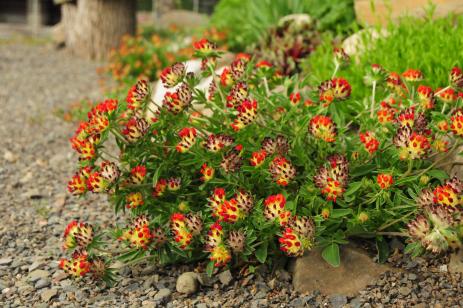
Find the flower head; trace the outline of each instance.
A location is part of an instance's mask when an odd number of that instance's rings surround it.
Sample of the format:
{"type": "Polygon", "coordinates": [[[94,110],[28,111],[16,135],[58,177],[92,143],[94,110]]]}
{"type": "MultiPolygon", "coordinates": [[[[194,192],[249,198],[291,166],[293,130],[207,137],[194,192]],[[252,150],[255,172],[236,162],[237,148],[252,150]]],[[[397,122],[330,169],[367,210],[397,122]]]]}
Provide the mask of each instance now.
{"type": "Polygon", "coordinates": [[[177,144],[176,149],[179,153],[184,153],[188,151],[194,144],[196,140],[197,133],[195,128],[191,127],[191,128],[186,127],[181,130],[178,134],[179,136],[182,140],[177,144]]]}
{"type": "Polygon", "coordinates": [[[129,193],[126,197],[126,207],[129,209],[133,209],[140,206],[144,204],[143,197],[141,193],[142,192],[131,192],[133,193],[129,193]]]}
{"type": "Polygon", "coordinates": [[[87,180],[89,176],[91,171],[90,167],[85,167],[87,168],[82,168],[75,173],[72,178],[68,183],[67,187],[69,192],[74,195],[79,195],[84,194],[87,190],[87,180]]]}
{"type": "Polygon", "coordinates": [[[243,231],[239,230],[233,230],[229,232],[228,237],[227,243],[228,245],[234,253],[239,253],[243,252],[245,245],[246,241],[246,237],[243,231]]]}
{"type": "Polygon", "coordinates": [[[399,158],[402,160],[410,159],[412,160],[421,158],[426,155],[426,154],[430,148],[430,144],[428,139],[423,135],[413,132],[410,126],[406,125],[399,128],[393,140],[394,144],[400,149],[399,158]]]}
{"type": "Polygon", "coordinates": [[[296,174],[296,170],[289,160],[282,156],[277,156],[272,161],[269,166],[269,170],[273,178],[279,186],[287,186],[289,182],[294,178],[296,174]]]}
{"type": "Polygon", "coordinates": [[[456,135],[460,137],[463,137],[463,110],[459,109],[457,109],[453,114],[450,119],[450,128],[452,132],[456,135]]]}
{"type": "Polygon", "coordinates": [[[197,214],[190,213],[185,216],[185,220],[187,228],[190,230],[193,236],[200,235],[202,231],[203,227],[203,222],[200,215],[198,214],[197,214]]]}
{"type": "Polygon", "coordinates": [[[179,245],[180,249],[185,249],[190,245],[193,235],[189,229],[186,223],[186,218],[183,214],[179,213],[176,213],[172,214],[170,219],[171,223],[170,224],[171,230],[174,235],[174,239],[179,245]]]}
{"type": "Polygon", "coordinates": [[[146,167],[142,165],[139,165],[132,168],[130,174],[130,182],[133,184],[139,184],[143,183],[143,182],[146,177],[146,167]]]}
{"type": "Polygon", "coordinates": [[[321,192],[326,198],[328,200],[336,201],[337,198],[343,194],[347,185],[348,171],[348,161],[344,156],[337,154],[329,157],[327,166],[320,166],[314,178],[314,182],[317,187],[321,189],[321,192]]]}
{"type": "Polygon", "coordinates": [[[403,74],[402,72],[402,76],[406,81],[411,82],[418,82],[424,79],[422,72],[418,70],[414,69],[407,69],[403,74]]]}
{"type": "Polygon", "coordinates": [[[144,80],[139,80],[136,84],[129,89],[128,94],[126,100],[128,108],[132,110],[138,110],[144,107],[144,104],[149,93],[148,81],[144,80]]]}
{"type": "Polygon", "coordinates": [[[445,103],[454,103],[457,99],[457,94],[453,88],[448,88],[446,89],[437,89],[436,92],[438,99],[445,103]]]}
{"type": "Polygon", "coordinates": [[[129,243],[131,247],[139,249],[144,249],[144,250],[148,249],[148,245],[152,242],[153,236],[149,227],[149,222],[146,216],[141,215],[137,217],[134,221],[131,226],[128,227],[123,233],[119,240],[125,240],[129,243]]]}
{"type": "Polygon", "coordinates": [[[231,259],[231,255],[229,250],[224,244],[220,244],[216,246],[212,248],[211,247],[209,259],[214,262],[214,266],[217,267],[221,267],[226,265],[231,259]]]}
{"type": "Polygon", "coordinates": [[[160,77],[161,80],[163,84],[166,88],[170,88],[175,86],[176,85],[182,80],[185,75],[185,65],[182,63],[176,63],[171,66],[166,68],[161,72],[160,77]]]}
{"type": "Polygon", "coordinates": [[[389,188],[392,184],[393,186],[393,178],[391,174],[378,174],[377,178],[377,182],[380,187],[380,188],[384,190],[389,188]]]}
{"type": "Polygon", "coordinates": [[[232,145],[234,141],[234,138],[230,136],[222,134],[210,134],[204,144],[204,148],[205,147],[207,151],[215,153],[218,152],[224,148],[232,145]]]}
{"type": "Polygon", "coordinates": [[[249,59],[244,58],[240,57],[238,57],[232,62],[231,67],[231,72],[234,80],[237,81],[242,79],[245,73],[247,63],[249,62],[249,59]]]}
{"type": "Polygon", "coordinates": [[[166,92],[164,98],[163,103],[172,114],[176,115],[183,111],[187,107],[188,107],[191,102],[192,98],[192,91],[186,83],[182,83],[174,93],[166,92]]]}
{"type": "Polygon", "coordinates": [[[449,77],[451,85],[457,88],[463,88],[463,72],[461,68],[454,66],[456,67],[453,67],[450,73],[449,77]]]}
{"type": "Polygon", "coordinates": [[[265,207],[264,208],[264,215],[268,220],[277,221],[281,227],[287,224],[291,216],[291,212],[287,211],[285,207],[286,202],[286,198],[281,194],[273,195],[266,198],[264,202],[265,207]]]}
{"type": "Polygon", "coordinates": [[[163,195],[167,187],[167,180],[165,179],[158,179],[158,180],[154,186],[152,194],[153,197],[155,198],[159,197],[163,195]]]}
{"type": "Polygon", "coordinates": [[[204,57],[208,57],[215,53],[216,47],[216,45],[212,42],[204,38],[200,40],[193,43],[193,47],[195,51],[199,56],[204,57]]]}
{"type": "Polygon", "coordinates": [[[64,240],[63,249],[67,250],[76,248],[76,247],[85,249],[93,240],[93,230],[92,226],[83,222],[73,221],[68,224],[64,232],[63,236],[64,240]]]}
{"type": "Polygon", "coordinates": [[[417,206],[421,208],[425,208],[430,206],[434,204],[434,197],[433,190],[431,189],[423,189],[416,199],[417,206]]]}
{"type": "Polygon", "coordinates": [[[212,210],[212,213],[214,217],[215,217],[219,216],[219,212],[222,205],[225,201],[226,200],[225,191],[223,188],[215,188],[212,194],[208,199],[208,202],[212,210]]]}
{"type": "Polygon", "coordinates": [[[429,110],[434,108],[435,104],[434,92],[433,91],[431,87],[430,87],[422,85],[418,86],[417,91],[419,102],[421,106],[424,110],[429,110]]]}
{"type": "Polygon", "coordinates": [[[122,132],[125,136],[128,141],[131,142],[135,142],[142,138],[148,131],[149,127],[148,123],[145,119],[137,117],[132,117],[126,124],[124,129],[122,132]]]}
{"type": "Polygon", "coordinates": [[[105,191],[109,188],[109,184],[110,184],[102,175],[100,171],[96,171],[92,173],[88,176],[87,183],[87,187],[89,191],[96,193],[100,193],[105,191]]]}
{"type": "Polygon", "coordinates": [[[88,259],[87,253],[83,251],[77,251],[73,254],[71,259],[61,259],[59,263],[59,267],[66,273],[78,278],[82,277],[89,273],[91,268],[91,263],[88,259]]]}
{"type": "Polygon", "coordinates": [[[319,139],[323,140],[327,142],[334,142],[336,137],[336,126],[334,122],[329,117],[321,115],[317,115],[310,120],[309,127],[309,132],[315,137],[319,139]]]}
{"type": "Polygon", "coordinates": [[[257,116],[257,113],[258,105],[256,100],[251,101],[249,100],[244,100],[237,108],[238,114],[234,121],[231,125],[234,130],[238,131],[247,126],[253,122],[257,116]]]}
{"type": "Polygon", "coordinates": [[[334,61],[335,65],[339,66],[348,65],[350,61],[350,57],[345,51],[343,48],[339,48],[337,47],[333,49],[334,61]]]}
{"type": "Polygon", "coordinates": [[[234,84],[230,91],[228,96],[227,97],[227,107],[232,108],[238,108],[248,97],[249,92],[247,84],[244,82],[236,82],[238,83],[234,84]]]}
{"type": "Polygon", "coordinates": [[[109,183],[113,183],[116,182],[120,175],[120,171],[116,164],[116,163],[108,161],[103,161],[100,165],[100,172],[102,177],[106,179],[109,183]]]}
{"type": "Polygon", "coordinates": [[[233,148],[225,154],[220,165],[224,172],[226,173],[230,173],[238,171],[241,167],[243,163],[242,160],[243,160],[241,156],[241,151],[236,149],[237,148],[233,148]]]}
{"type": "Polygon", "coordinates": [[[379,144],[379,142],[375,137],[374,133],[367,131],[368,132],[360,133],[359,136],[361,141],[364,145],[366,150],[371,154],[375,153],[377,151],[379,144]]]}
{"type": "Polygon", "coordinates": [[[288,153],[289,149],[289,143],[287,139],[287,138],[282,135],[277,135],[276,139],[269,137],[265,137],[262,142],[261,144],[262,146],[262,150],[266,150],[264,151],[269,155],[277,154],[282,155],[284,155],[288,153]]]}
{"type": "Polygon", "coordinates": [[[454,207],[463,205],[463,200],[461,194],[463,185],[456,177],[451,180],[447,181],[444,185],[437,186],[433,192],[434,196],[434,203],[445,206],[449,206],[454,207]]]}
{"type": "Polygon", "coordinates": [[[322,83],[319,87],[319,97],[320,101],[325,102],[326,105],[328,105],[335,100],[342,100],[346,99],[350,96],[351,92],[351,87],[347,80],[343,78],[333,78],[322,83]]]}
{"type": "Polygon", "coordinates": [[[201,179],[203,182],[207,182],[213,178],[214,176],[215,170],[206,163],[204,163],[201,168],[200,173],[202,174],[201,179]]]}
{"type": "Polygon", "coordinates": [[[220,76],[220,84],[224,87],[228,87],[232,85],[233,85],[234,81],[233,75],[231,69],[227,67],[225,67],[222,72],[220,76]]]}
{"type": "Polygon", "coordinates": [[[257,167],[261,166],[264,162],[267,155],[265,150],[260,150],[252,153],[250,160],[250,165],[256,167],[257,167]]]}
{"type": "Polygon", "coordinates": [[[381,107],[377,112],[377,118],[379,122],[379,123],[383,124],[390,123],[394,120],[395,114],[397,111],[396,109],[391,107],[387,102],[381,102],[381,107]]]}
{"type": "Polygon", "coordinates": [[[167,179],[167,186],[168,190],[172,191],[176,191],[180,189],[181,185],[181,178],[179,177],[174,177],[167,179]]]}
{"type": "Polygon", "coordinates": [[[290,101],[290,103],[294,106],[295,106],[299,104],[301,100],[301,96],[299,92],[294,92],[292,93],[291,93],[289,97],[290,101]]]}

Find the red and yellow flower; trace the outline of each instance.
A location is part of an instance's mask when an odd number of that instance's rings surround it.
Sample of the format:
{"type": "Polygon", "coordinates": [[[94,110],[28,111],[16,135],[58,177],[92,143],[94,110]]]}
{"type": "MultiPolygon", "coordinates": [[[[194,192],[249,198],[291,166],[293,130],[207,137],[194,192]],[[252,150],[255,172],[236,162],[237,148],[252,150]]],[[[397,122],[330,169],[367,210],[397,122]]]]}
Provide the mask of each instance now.
{"type": "Polygon", "coordinates": [[[135,142],[142,138],[148,131],[149,127],[148,123],[145,119],[137,117],[133,117],[128,120],[128,121],[125,126],[125,127],[122,131],[126,139],[130,142],[135,142]]]}
{"type": "Polygon", "coordinates": [[[413,132],[410,126],[401,126],[397,131],[396,135],[393,140],[394,144],[399,148],[399,158],[402,160],[410,159],[412,160],[421,158],[426,155],[430,147],[430,143],[427,137],[423,135],[413,132]]]}
{"type": "Polygon", "coordinates": [[[68,182],[68,186],[67,187],[69,192],[74,195],[79,195],[84,194],[87,190],[87,180],[90,175],[91,171],[91,167],[86,167],[80,169],[73,175],[71,180],[68,182]]]}
{"type": "Polygon", "coordinates": [[[411,82],[417,82],[422,81],[424,77],[423,76],[422,72],[419,70],[413,69],[409,68],[411,69],[407,69],[403,74],[402,72],[402,76],[406,81],[411,82]]]}
{"type": "Polygon", "coordinates": [[[137,165],[139,166],[136,166],[131,169],[130,178],[130,182],[134,184],[139,184],[143,183],[146,177],[146,167],[142,165],[137,165]]]}
{"type": "Polygon", "coordinates": [[[336,137],[336,126],[330,117],[322,115],[316,115],[310,120],[309,127],[309,132],[315,137],[319,139],[323,140],[327,142],[334,142],[336,137]]]}
{"type": "Polygon", "coordinates": [[[152,196],[155,198],[159,197],[163,195],[167,187],[167,183],[166,179],[158,179],[158,180],[154,186],[152,196]]]}
{"type": "Polygon", "coordinates": [[[269,171],[274,179],[278,185],[283,186],[287,186],[290,181],[294,178],[296,174],[296,170],[289,160],[282,156],[276,156],[272,161],[269,166],[269,171]]]}
{"type": "Polygon", "coordinates": [[[380,188],[384,190],[388,189],[391,185],[392,186],[394,181],[392,175],[390,174],[378,174],[377,178],[377,182],[380,188]]]}
{"type": "Polygon", "coordinates": [[[361,141],[364,145],[365,149],[371,154],[375,153],[377,151],[379,144],[379,142],[375,137],[374,133],[367,131],[368,132],[360,133],[359,136],[361,141]]]}
{"type": "Polygon", "coordinates": [[[386,86],[390,89],[397,95],[401,97],[405,97],[405,96],[408,91],[399,74],[395,72],[390,72],[386,79],[386,86]]]}
{"type": "Polygon", "coordinates": [[[180,189],[181,185],[181,178],[179,177],[174,177],[167,179],[167,186],[168,190],[172,191],[176,191],[180,189]]]}
{"type": "Polygon", "coordinates": [[[149,220],[143,215],[136,218],[133,223],[131,227],[124,231],[121,237],[119,237],[119,240],[125,240],[133,247],[139,249],[144,249],[144,250],[148,249],[148,245],[152,242],[153,236],[150,230],[149,225],[149,220]]]}
{"type": "Polygon", "coordinates": [[[185,74],[185,65],[182,63],[176,63],[171,66],[166,68],[161,72],[160,77],[161,80],[163,84],[166,88],[171,88],[175,86],[180,82],[182,81],[185,74]]]}
{"type": "Polygon", "coordinates": [[[132,110],[138,110],[144,107],[144,105],[146,101],[147,96],[149,95],[149,91],[148,82],[145,80],[139,80],[136,84],[129,89],[128,94],[126,99],[127,105],[128,108],[132,110]]]}
{"type": "Polygon", "coordinates": [[[188,228],[186,224],[186,218],[183,214],[179,213],[176,213],[172,214],[170,219],[171,223],[170,224],[172,233],[174,234],[174,238],[175,242],[179,245],[180,249],[186,249],[190,244],[193,236],[191,232],[188,228]]]}
{"type": "Polygon", "coordinates": [[[212,210],[212,214],[214,217],[218,217],[219,215],[220,208],[225,201],[226,199],[225,190],[222,188],[215,188],[212,195],[208,198],[208,202],[212,210]]]}
{"type": "Polygon", "coordinates": [[[195,53],[199,55],[201,57],[208,57],[215,53],[216,49],[216,45],[212,42],[204,38],[200,40],[193,43],[193,47],[195,51],[195,53]]]}
{"type": "Polygon", "coordinates": [[[454,112],[450,119],[450,128],[453,133],[458,136],[463,137],[463,111],[460,109],[458,109],[458,110],[454,112]]]}
{"type": "Polygon", "coordinates": [[[144,204],[143,195],[142,196],[141,192],[130,192],[126,197],[126,207],[129,209],[133,209],[138,207],[144,204]]]}
{"type": "Polygon", "coordinates": [[[256,100],[251,101],[249,100],[244,100],[237,108],[238,114],[231,126],[235,131],[238,131],[252,123],[256,118],[257,117],[257,113],[258,105],[256,100]]]}
{"type": "Polygon", "coordinates": [[[438,88],[436,91],[437,96],[442,102],[447,103],[454,103],[457,99],[457,94],[453,88],[442,89],[438,88]]]}
{"type": "Polygon", "coordinates": [[[88,178],[87,181],[87,187],[89,191],[96,193],[100,193],[106,191],[109,187],[110,183],[103,177],[99,171],[94,171],[96,172],[91,173],[88,178]]]}
{"type": "Polygon", "coordinates": [[[200,173],[202,174],[201,179],[203,182],[207,182],[213,178],[214,176],[215,170],[206,163],[204,163],[201,168],[200,173]]]}
{"type": "Polygon", "coordinates": [[[327,200],[336,202],[337,198],[343,194],[347,185],[348,171],[348,163],[347,159],[343,155],[336,154],[329,157],[327,166],[320,166],[317,172],[314,177],[315,186],[319,188],[327,200]]]}
{"type": "Polygon", "coordinates": [[[295,93],[291,93],[289,97],[290,101],[290,103],[294,106],[295,106],[299,104],[301,100],[301,96],[299,92],[293,92],[295,93]]]}
{"type": "Polygon", "coordinates": [[[230,108],[238,108],[248,97],[249,92],[247,84],[244,82],[238,82],[232,87],[227,98],[227,107],[230,108]]]}
{"type": "Polygon", "coordinates": [[[325,103],[325,107],[328,105],[335,100],[342,100],[346,99],[350,96],[351,92],[351,87],[347,80],[343,78],[333,78],[333,79],[325,81],[319,86],[319,100],[325,103]]]}
{"type": "Polygon", "coordinates": [[[222,134],[211,134],[204,143],[204,147],[210,152],[216,153],[223,149],[225,147],[232,145],[234,141],[234,138],[230,136],[222,134]]]}
{"type": "Polygon", "coordinates": [[[197,134],[196,129],[192,127],[186,127],[181,130],[178,134],[179,136],[182,140],[177,144],[176,149],[179,153],[184,153],[188,151],[194,144],[196,142],[196,138],[197,134]]]}
{"type": "Polygon", "coordinates": [[[463,72],[461,68],[457,67],[453,67],[450,73],[450,75],[449,77],[451,85],[457,88],[463,88],[463,72]]]}
{"type": "Polygon", "coordinates": [[[92,226],[88,224],[83,222],[74,221],[70,222],[65,229],[63,236],[64,241],[63,245],[63,249],[67,250],[76,248],[77,247],[85,249],[93,240],[93,230],[92,226]]]}
{"type": "Polygon", "coordinates": [[[396,109],[391,107],[388,103],[383,101],[382,103],[381,101],[381,107],[377,112],[377,114],[378,122],[382,124],[391,123],[394,119],[395,115],[397,111],[396,109]]]}
{"type": "Polygon", "coordinates": [[[424,110],[429,110],[434,108],[435,104],[434,93],[431,87],[421,85],[417,88],[417,92],[420,105],[424,110]]]}
{"type": "Polygon", "coordinates": [[[286,210],[285,206],[286,204],[286,199],[281,193],[276,195],[272,195],[266,198],[264,202],[265,207],[264,208],[264,216],[269,220],[276,221],[281,227],[287,224],[291,216],[291,212],[286,210]]]}
{"type": "Polygon", "coordinates": [[[234,80],[231,69],[227,67],[225,67],[222,72],[220,76],[220,82],[223,87],[228,87],[234,84],[234,80]]]}
{"type": "Polygon", "coordinates": [[[256,167],[257,167],[261,166],[264,162],[267,155],[266,151],[261,149],[261,150],[253,152],[250,159],[250,165],[256,167]]]}
{"type": "Polygon", "coordinates": [[[178,88],[176,92],[172,93],[167,91],[164,96],[163,104],[172,114],[176,115],[183,111],[184,109],[188,107],[191,102],[192,98],[192,92],[190,88],[186,83],[182,83],[178,88]]]}
{"type": "Polygon", "coordinates": [[[64,258],[60,260],[59,264],[59,268],[61,268],[64,272],[77,278],[83,277],[90,272],[91,267],[91,263],[88,259],[87,252],[83,252],[77,251],[73,254],[71,259],[66,259],[64,258]]]}

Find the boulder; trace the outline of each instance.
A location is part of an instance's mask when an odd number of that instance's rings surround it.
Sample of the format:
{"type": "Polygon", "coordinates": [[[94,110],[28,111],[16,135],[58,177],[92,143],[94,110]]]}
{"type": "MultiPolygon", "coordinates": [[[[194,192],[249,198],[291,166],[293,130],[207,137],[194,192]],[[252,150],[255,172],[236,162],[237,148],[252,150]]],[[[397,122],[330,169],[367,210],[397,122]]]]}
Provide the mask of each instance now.
{"type": "Polygon", "coordinates": [[[293,285],[296,291],[303,293],[308,292],[320,291],[329,296],[341,295],[352,296],[363,289],[369,284],[373,283],[383,273],[391,269],[390,267],[376,263],[363,251],[357,248],[350,246],[344,246],[341,250],[341,265],[335,268],[330,265],[322,258],[320,249],[316,249],[309,252],[302,257],[295,259],[292,264],[293,278],[293,285]]]}

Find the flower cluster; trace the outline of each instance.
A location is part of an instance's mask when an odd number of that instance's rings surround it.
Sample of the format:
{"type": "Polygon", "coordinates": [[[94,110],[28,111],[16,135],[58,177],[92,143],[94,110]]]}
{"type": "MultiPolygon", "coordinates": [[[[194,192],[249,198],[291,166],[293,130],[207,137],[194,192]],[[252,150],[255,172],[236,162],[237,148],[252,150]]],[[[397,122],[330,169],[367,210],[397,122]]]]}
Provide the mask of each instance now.
{"type": "MultiPolygon", "coordinates": [[[[127,227],[115,231],[124,252],[114,254],[123,259],[152,258],[159,262],[178,261],[204,257],[206,252],[210,261],[207,270],[211,273],[214,266],[227,266],[233,259],[265,262],[277,246],[286,256],[297,257],[317,244],[328,251],[323,256],[334,265],[339,259],[334,248],[356,234],[379,239],[386,231],[397,233],[409,223],[409,243],[438,253],[461,245],[461,212],[463,201],[463,184],[455,178],[442,182],[446,175],[438,166],[441,162],[453,167],[453,157],[463,143],[463,95],[458,94],[463,84],[461,69],[452,69],[448,83],[440,90],[427,87],[424,72],[410,68],[400,75],[374,64],[365,79],[373,94],[362,102],[350,100],[352,88],[347,79],[336,75],[349,63],[347,54],[341,50],[334,51],[334,75],[319,86],[306,86],[296,78],[285,78],[270,62],[240,54],[225,68],[217,68],[221,52],[212,41],[204,39],[194,43],[193,49],[203,65],[200,71],[187,73],[185,64],[176,63],[161,71],[160,80],[168,90],[161,102],[153,102],[149,82],[139,81],[129,88],[126,101],[105,100],[89,113],[88,121],[80,124],[71,142],[79,157],[79,167],[68,183],[69,192],[78,196],[90,192],[108,194],[116,212],[130,219],[127,227]]],[[[73,222],[66,230],[64,248],[75,250],[73,258],[62,262],[62,268],[78,277],[108,267],[97,249],[108,234],[81,222],[73,222]]]]}

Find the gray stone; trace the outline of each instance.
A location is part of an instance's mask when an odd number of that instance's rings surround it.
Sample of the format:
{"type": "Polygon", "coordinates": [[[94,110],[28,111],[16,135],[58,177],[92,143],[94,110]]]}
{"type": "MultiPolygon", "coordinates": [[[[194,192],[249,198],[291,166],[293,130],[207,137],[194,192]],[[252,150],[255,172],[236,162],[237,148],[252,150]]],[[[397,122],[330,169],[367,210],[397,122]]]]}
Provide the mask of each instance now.
{"type": "Polygon", "coordinates": [[[340,308],[346,304],[347,304],[347,297],[344,295],[334,295],[329,298],[331,305],[332,303],[333,308],[340,308]]]}
{"type": "Polygon", "coordinates": [[[197,273],[197,279],[200,284],[204,286],[213,286],[213,285],[215,281],[216,280],[211,277],[210,277],[205,273],[197,273]]]}
{"type": "Polygon", "coordinates": [[[208,308],[207,304],[203,303],[199,303],[194,307],[199,308],[208,308]]]}
{"type": "Polygon", "coordinates": [[[35,287],[37,289],[41,289],[47,287],[49,287],[51,284],[50,280],[47,278],[43,278],[41,279],[40,279],[36,282],[35,287]]]}
{"type": "Polygon", "coordinates": [[[0,261],[0,265],[8,265],[12,263],[13,259],[8,257],[4,258],[1,258],[0,261]]]}
{"type": "Polygon", "coordinates": [[[178,277],[176,284],[176,288],[177,292],[187,294],[191,294],[195,293],[198,289],[198,282],[196,273],[192,272],[185,272],[178,277]]]}
{"type": "Polygon", "coordinates": [[[51,288],[53,289],[48,289],[42,292],[41,295],[42,300],[46,302],[50,301],[51,299],[57,295],[58,291],[57,289],[51,288]]]}
{"type": "Polygon", "coordinates": [[[227,271],[222,272],[218,275],[219,281],[224,285],[229,285],[232,280],[233,280],[233,276],[231,274],[230,270],[225,270],[227,271]]]}
{"type": "Polygon", "coordinates": [[[333,267],[326,262],[321,256],[321,250],[317,249],[309,252],[303,256],[294,260],[293,271],[293,285],[295,290],[302,293],[306,292],[310,293],[320,289],[324,294],[331,295],[344,294],[348,296],[353,296],[368,285],[378,279],[381,274],[391,269],[387,266],[375,263],[365,252],[357,248],[350,246],[346,246],[341,248],[341,263],[339,267],[333,267]]]}
{"type": "Polygon", "coordinates": [[[28,271],[31,272],[37,269],[43,265],[44,263],[41,261],[35,261],[28,267],[28,271]]]}
{"type": "Polygon", "coordinates": [[[399,293],[404,296],[408,296],[411,292],[411,289],[408,287],[400,287],[399,289],[399,293]]]}
{"type": "Polygon", "coordinates": [[[164,289],[160,289],[153,298],[153,300],[161,302],[167,301],[170,297],[172,292],[168,289],[166,288],[162,288],[164,289]]]}
{"type": "Polygon", "coordinates": [[[45,278],[50,276],[50,274],[48,271],[44,270],[36,270],[32,272],[28,275],[28,280],[32,282],[35,282],[39,280],[40,279],[45,278]]]}
{"type": "Polygon", "coordinates": [[[448,270],[452,273],[463,273],[463,249],[460,249],[458,253],[456,252],[451,253],[450,256],[450,260],[448,266],[448,270]]]}

